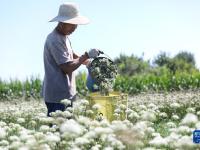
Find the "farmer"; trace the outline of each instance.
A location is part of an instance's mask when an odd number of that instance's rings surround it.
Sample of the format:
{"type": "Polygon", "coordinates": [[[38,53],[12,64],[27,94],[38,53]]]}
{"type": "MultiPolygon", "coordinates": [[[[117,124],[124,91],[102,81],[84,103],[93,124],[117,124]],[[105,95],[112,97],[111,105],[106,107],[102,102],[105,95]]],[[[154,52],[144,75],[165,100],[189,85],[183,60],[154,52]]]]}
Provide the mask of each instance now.
{"type": "Polygon", "coordinates": [[[80,15],[76,4],[72,3],[66,3],[61,5],[60,6],[59,11],[57,16],[49,22],[58,22],[56,27],[47,37],[44,47],[44,52],[43,54],[45,74],[44,79],[42,91],[42,95],[45,101],[46,106],[48,111],[47,115],[50,116],[50,113],[59,110],[64,111],[66,107],[64,104],[60,103],[62,99],[67,99],[71,100],[71,108],[76,95],[76,89],[75,76],[74,71],[82,64],[88,64],[89,58],[96,58],[99,54],[99,50],[95,49],[91,49],[83,54],[84,55],[78,56],[73,50],[68,36],[74,32],[78,25],[89,24],[89,19],[85,17],[80,15]]]}

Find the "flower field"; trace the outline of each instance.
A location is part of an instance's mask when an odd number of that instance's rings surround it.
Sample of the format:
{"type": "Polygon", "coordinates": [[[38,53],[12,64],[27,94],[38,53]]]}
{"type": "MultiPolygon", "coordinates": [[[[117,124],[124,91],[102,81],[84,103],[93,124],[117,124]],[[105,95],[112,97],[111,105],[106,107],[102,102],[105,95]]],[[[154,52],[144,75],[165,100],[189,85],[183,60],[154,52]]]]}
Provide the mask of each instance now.
{"type": "MultiPolygon", "coordinates": [[[[90,150],[141,150],[152,150],[156,149],[165,150],[195,150],[200,149],[200,145],[192,143],[192,134],[195,129],[200,129],[200,91],[188,91],[186,92],[174,92],[161,94],[157,93],[151,94],[141,94],[129,97],[128,109],[126,110],[126,106],[121,105],[116,108],[114,116],[118,116],[125,111],[127,114],[127,120],[122,121],[117,119],[111,122],[104,119],[102,120],[97,120],[91,119],[91,116],[95,116],[100,106],[96,105],[90,108],[88,100],[80,99],[75,102],[73,108],[69,108],[63,112],[57,111],[56,113],[52,113],[52,117],[46,117],[46,108],[43,101],[34,100],[24,101],[26,100],[0,101],[0,150],[19,150],[90,150]]],[[[63,103],[67,105],[69,100],[64,100],[63,103]]]]}

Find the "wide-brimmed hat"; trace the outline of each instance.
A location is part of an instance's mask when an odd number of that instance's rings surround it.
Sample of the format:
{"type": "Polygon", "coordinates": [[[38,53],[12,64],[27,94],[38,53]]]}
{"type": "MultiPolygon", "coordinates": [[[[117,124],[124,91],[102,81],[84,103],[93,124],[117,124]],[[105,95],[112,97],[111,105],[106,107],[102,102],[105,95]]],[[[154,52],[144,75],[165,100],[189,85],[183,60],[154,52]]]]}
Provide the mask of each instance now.
{"type": "Polygon", "coordinates": [[[51,20],[49,21],[52,22],[60,22],[74,24],[87,24],[89,23],[89,19],[86,17],[80,15],[79,13],[78,6],[74,3],[65,3],[61,5],[60,6],[59,11],[57,16],[51,20]]]}

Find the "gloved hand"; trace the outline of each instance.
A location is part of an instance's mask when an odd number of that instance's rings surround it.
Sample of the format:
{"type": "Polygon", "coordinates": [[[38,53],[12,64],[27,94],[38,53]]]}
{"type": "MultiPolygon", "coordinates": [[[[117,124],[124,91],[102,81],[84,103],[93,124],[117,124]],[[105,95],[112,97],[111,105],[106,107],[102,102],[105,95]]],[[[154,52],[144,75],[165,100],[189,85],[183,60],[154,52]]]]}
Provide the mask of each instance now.
{"type": "Polygon", "coordinates": [[[98,57],[100,53],[98,49],[90,49],[87,53],[89,58],[94,58],[98,57]]]}

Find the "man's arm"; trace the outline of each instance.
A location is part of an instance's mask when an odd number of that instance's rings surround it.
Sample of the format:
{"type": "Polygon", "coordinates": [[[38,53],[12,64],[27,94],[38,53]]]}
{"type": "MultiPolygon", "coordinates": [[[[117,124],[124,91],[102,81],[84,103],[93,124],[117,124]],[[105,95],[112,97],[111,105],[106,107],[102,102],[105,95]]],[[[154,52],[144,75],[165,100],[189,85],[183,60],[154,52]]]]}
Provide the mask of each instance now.
{"type": "Polygon", "coordinates": [[[70,62],[59,65],[59,67],[63,72],[65,74],[69,74],[73,72],[75,70],[89,58],[87,53],[85,53],[85,54],[77,58],[73,59],[73,61],[70,61],[70,62]]]}
{"type": "MultiPolygon", "coordinates": [[[[87,59],[81,64],[86,65],[88,65],[90,61],[91,60],[87,59]]],[[[80,56],[73,52],[73,58],[76,59],[80,57],[80,56]]]]}
{"type": "Polygon", "coordinates": [[[98,57],[99,53],[99,50],[95,49],[90,49],[89,52],[85,52],[85,54],[75,59],[72,60],[74,61],[70,61],[70,62],[59,65],[60,69],[65,73],[63,74],[69,74],[73,72],[75,70],[82,64],[87,60],[88,61],[90,61],[86,59],[90,58],[94,58],[98,57]]]}

